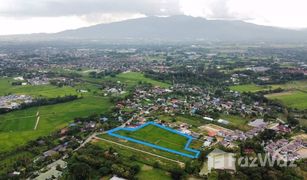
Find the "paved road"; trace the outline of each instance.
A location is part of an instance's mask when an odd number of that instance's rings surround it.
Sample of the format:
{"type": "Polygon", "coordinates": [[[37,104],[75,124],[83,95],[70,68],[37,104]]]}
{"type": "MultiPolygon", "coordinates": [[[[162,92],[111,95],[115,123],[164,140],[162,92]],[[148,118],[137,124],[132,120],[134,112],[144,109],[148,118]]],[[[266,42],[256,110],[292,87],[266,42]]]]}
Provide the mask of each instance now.
{"type": "Polygon", "coordinates": [[[40,117],[41,116],[38,116],[36,122],[34,129],[35,130],[36,130],[39,123],[40,117]]]}
{"type": "Polygon", "coordinates": [[[184,163],[176,160],[172,159],[162,156],[152,153],[146,151],[131,147],[131,146],[124,145],[113,141],[102,138],[96,136],[96,137],[93,138],[98,139],[104,141],[124,147],[130,149],[141,152],[147,154],[163,159],[173,162],[180,164],[182,166],[184,166],[184,163]]]}
{"type": "Polygon", "coordinates": [[[79,147],[74,150],[74,151],[78,151],[79,149],[83,147],[88,143],[95,137],[99,134],[103,134],[107,132],[97,133],[96,132],[94,133],[87,138],[79,147]]]}

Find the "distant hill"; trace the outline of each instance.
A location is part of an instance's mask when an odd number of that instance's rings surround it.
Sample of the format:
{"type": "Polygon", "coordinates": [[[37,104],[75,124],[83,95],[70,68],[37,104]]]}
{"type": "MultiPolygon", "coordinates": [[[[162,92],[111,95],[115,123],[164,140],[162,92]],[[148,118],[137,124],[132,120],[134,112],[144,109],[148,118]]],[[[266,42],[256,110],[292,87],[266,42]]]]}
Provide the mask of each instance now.
{"type": "Polygon", "coordinates": [[[214,20],[207,20],[203,18],[198,18],[187,16],[171,16],[169,17],[149,17],[129,20],[106,24],[101,24],[88,27],[64,31],[59,33],[51,34],[27,35],[28,38],[36,36],[41,39],[45,38],[60,39],[77,39],[119,41],[124,41],[128,40],[133,41],[140,41],[138,40],[147,41],[272,41],[307,42],[307,30],[294,30],[265,26],[257,25],[240,21],[214,20]]]}

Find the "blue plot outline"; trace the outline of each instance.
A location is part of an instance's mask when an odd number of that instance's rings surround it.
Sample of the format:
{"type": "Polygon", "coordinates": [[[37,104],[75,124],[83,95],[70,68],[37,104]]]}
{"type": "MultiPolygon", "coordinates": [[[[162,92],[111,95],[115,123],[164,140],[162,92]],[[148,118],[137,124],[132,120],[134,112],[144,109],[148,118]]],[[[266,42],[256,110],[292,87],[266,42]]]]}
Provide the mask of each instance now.
{"type": "Polygon", "coordinates": [[[135,128],[127,128],[119,127],[112,129],[108,131],[107,132],[108,135],[123,139],[140,144],[147,146],[152,147],[156,149],[163,150],[172,153],[180,155],[185,157],[192,158],[198,158],[200,153],[200,151],[193,149],[189,148],[190,145],[192,141],[192,140],[196,139],[191,136],[178,131],[161,125],[151,121],[135,128]],[[125,136],[120,135],[115,133],[115,132],[120,130],[131,131],[131,132],[136,131],[149,125],[153,125],[176,134],[186,137],[188,140],[185,146],[184,150],[195,153],[195,155],[192,155],[181,152],[171,149],[160,146],[143,141],[142,141],[132,138],[125,136]]]}

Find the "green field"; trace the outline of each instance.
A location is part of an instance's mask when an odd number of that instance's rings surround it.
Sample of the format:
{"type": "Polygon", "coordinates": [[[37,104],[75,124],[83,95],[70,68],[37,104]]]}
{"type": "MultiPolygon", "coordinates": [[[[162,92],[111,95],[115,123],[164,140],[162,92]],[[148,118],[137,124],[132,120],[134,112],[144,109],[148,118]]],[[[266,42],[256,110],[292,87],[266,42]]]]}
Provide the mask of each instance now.
{"type": "Polygon", "coordinates": [[[152,83],[153,85],[157,85],[163,87],[167,87],[170,85],[147,78],[145,78],[143,74],[134,72],[130,72],[126,73],[122,73],[114,77],[109,77],[100,79],[84,78],[86,82],[79,83],[74,87],[65,86],[60,88],[55,86],[49,85],[33,86],[29,85],[25,86],[12,86],[11,83],[15,81],[11,78],[0,78],[0,96],[8,94],[24,94],[36,97],[45,97],[49,98],[53,97],[79,94],[76,89],[85,89],[90,91],[83,94],[83,98],[81,99],[65,103],[38,107],[29,108],[24,110],[17,110],[6,114],[0,115],[0,151],[6,151],[24,144],[30,140],[33,140],[41,136],[47,135],[54,131],[67,125],[67,123],[72,121],[75,117],[86,116],[96,113],[103,113],[111,109],[113,105],[109,102],[109,98],[94,95],[100,92],[99,84],[107,80],[121,81],[121,83],[125,83],[132,87],[140,82],[152,83]],[[40,114],[40,119],[37,130],[33,130],[37,119],[36,114],[38,110],[40,114]]]}
{"type": "Polygon", "coordinates": [[[269,90],[269,86],[261,86],[253,84],[247,84],[243,85],[240,85],[230,86],[230,89],[234,91],[243,92],[255,92],[265,90],[269,90]]]}
{"type": "Polygon", "coordinates": [[[122,83],[125,83],[131,86],[131,85],[135,85],[139,82],[143,82],[153,84],[151,85],[158,86],[166,88],[171,86],[170,85],[165,83],[161,82],[148,78],[145,77],[144,74],[137,72],[126,72],[124,73],[119,74],[115,77],[109,77],[110,80],[114,80],[119,81],[122,83]]]}
{"type": "Polygon", "coordinates": [[[307,81],[292,81],[285,84],[273,85],[272,84],[272,89],[283,88],[281,89],[290,90],[296,90],[294,89],[301,90],[307,90],[307,81]]]}
{"type": "Polygon", "coordinates": [[[108,111],[112,106],[107,98],[99,97],[92,97],[88,96],[81,99],[65,103],[58,104],[54,105],[35,107],[23,110],[14,111],[8,114],[0,115],[0,140],[1,142],[0,147],[0,151],[4,151],[9,150],[25,143],[30,140],[33,140],[41,136],[47,135],[53,131],[61,128],[67,125],[67,123],[72,121],[74,117],[87,116],[94,113],[102,113],[108,111]],[[40,119],[37,130],[33,130],[36,120],[36,114],[38,110],[40,114],[40,119]]]}
{"type": "Polygon", "coordinates": [[[227,115],[223,114],[219,117],[222,119],[228,120],[230,123],[232,125],[236,127],[241,130],[247,131],[248,130],[252,128],[249,125],[248,127],[249,119],[244,118],[240,116],[231,115],[227,115]]]}
{"type": "Polygon", "coordinates": [[[69,95],[75,95],[77,94],[76,89],[67,86],[63,87],[58,87],[50,85],[41,85],[33,86],[29,85],[23,86],[12,86],[11,83],[15,81],[9,78],[1,78],[0,81],[0,96],[2,96],[8,94],[21,94],[30,95],[36,97],[49,97],[47,98],[53,97],[69,95]]]}
{"type": "Polygon", "coordinates": [[[136,131],[131,132],[129,131],[121,130],[114,133],[129,137],[139,140],[143,141],[163,147],[171,149],[188,154],[190,154],[194,155],[195,153],[185,150],[184,148],[187,142],[187,138],[183,136],[176,134],[166,130],[153,125],[148,125],[136,131]]]}
{"type": "Polygon", "coordinates": [[[283,84],[262,85],[250,84],[240,85],[230,86],[230,89],[234,91],[243,92],[254,92],[267,90],[281,88],[285,90],[303,90],[307,91],[307,81],[301,80],[303,81],[293,81],[283,84]]]}
{"type": "Polygon", "coordinates": [[[270,99],[279,101],[280,102],[289,107],[300,109],[300,110],[307,109],[307,92],[297,91],[293,90],[295,91],[289,91],[280,93],[276,93],[267,95],[265,96],[270,99]]]}
{"type": "MultiPolygon", "coordinates": [[[[165,170],[170,170],[179,165],[178,163],[161,158],[141,152],[137,151],[115,144],[101,140],[93,143],[95,144],[102,147],[103,148],[108,148],[112,147],[113,148],[123,157],[127,159],[124,163],[131,163],[130,157],[135,155],[136,161],[132,161],[148,165],[153,166],[155,162],[159,163],[161,168],[165,170]]],[[[129,142],[117,141],[115,141],[120,139],[116,138],[106,135],[101,135],[102,138],[108,139],[118,143],[132,147],[150,152],[152,151],[146,149],[149,147],[129,142]],[[145,148],[140,148],[143,147],[145,148]]],[[[162,155],[164,156],[164,154],[160,154],[156,152],[152,152],[153,153],[157,154],[162,155]]],[[[180,160],[180,158],[178,159],[174,159],[176,160],[180,160]]],[[[185,160],[191,160],[186,158],[185,160]]],[[[168,157],[169,156],[165,156],[166,157],[168,157]]]]}
{"type": "Polygon", "coordinates": [[[150,166],[144,165],[143,165],[140,172],[137,175],[137,179],[142,180],[171,180],[170,174],[167,172],[160,169],[157,169],[150,166]]]}

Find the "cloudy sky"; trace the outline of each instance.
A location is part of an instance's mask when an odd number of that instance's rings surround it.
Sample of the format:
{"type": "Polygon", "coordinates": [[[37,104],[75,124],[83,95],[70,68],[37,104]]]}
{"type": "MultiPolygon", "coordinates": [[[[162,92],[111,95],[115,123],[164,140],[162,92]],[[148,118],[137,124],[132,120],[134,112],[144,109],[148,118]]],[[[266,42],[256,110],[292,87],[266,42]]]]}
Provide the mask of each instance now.
{"type": "Polygon", "coordinates": [[[209,19],[218,19],[241,20],[258,24],[266,25],[289,28],[307,28],[307,0],[0,0],[0,34],[17,34],[47,32],[56,32],[68,29],[72,29],[102,23],[112,22],[135,18],[152,16],[188,15],[198,17],[203,17],[209,19]]]}

